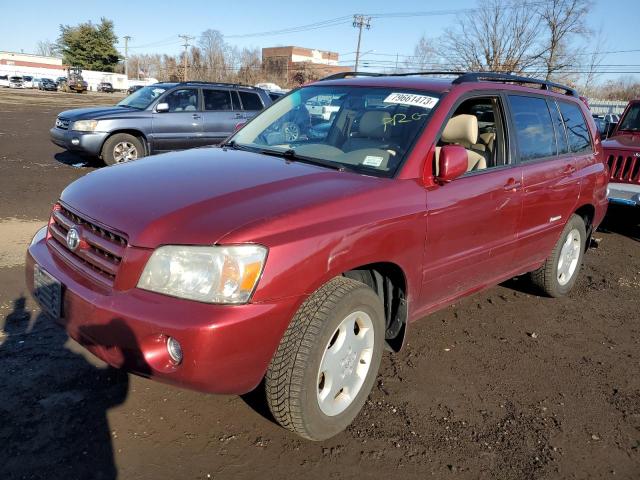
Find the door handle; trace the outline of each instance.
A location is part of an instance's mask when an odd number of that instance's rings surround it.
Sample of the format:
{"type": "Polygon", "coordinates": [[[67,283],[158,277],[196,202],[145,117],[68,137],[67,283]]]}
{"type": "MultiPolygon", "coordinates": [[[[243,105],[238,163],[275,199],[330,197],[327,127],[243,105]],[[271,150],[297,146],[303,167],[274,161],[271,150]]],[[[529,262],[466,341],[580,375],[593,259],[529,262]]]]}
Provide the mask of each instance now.
{"type": "Polygon", "coordinates": [[[193,114],[192,117],[194,119],[199,119],[202,117],[198,114],[193,114]]]}
{"type": "Polygon", "coordinates": [[[565,175],[570,175],[576,172],[576,168],[572,165],[567,165],[564,169],[562,173],[565,175]]]}
{"type": "Polygon", "coordinates": [[[507,182],[503,187],[505,191],[510,191],[515,192],[521,188],[522,186],[521,182],[516,180],[515,178],[510,178],[507,182]]]}

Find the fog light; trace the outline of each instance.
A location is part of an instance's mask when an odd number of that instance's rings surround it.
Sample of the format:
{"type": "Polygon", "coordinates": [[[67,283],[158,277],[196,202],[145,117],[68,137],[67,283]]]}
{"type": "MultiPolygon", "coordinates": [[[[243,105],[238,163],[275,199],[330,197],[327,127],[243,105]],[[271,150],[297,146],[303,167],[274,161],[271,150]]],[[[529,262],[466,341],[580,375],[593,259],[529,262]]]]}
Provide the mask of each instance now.
{"type": "Polygon", "coordinates": [[[180,343],[176,339],[172,337],[168,337],[166,347],[167,345],[167,349],[170,359],[176,364],[180,364],[182,360],[183,356],[182,349],[180,343]]]}
{"type": "Polygon", "coordinates": [[[75,146],[79,145],[80,141],[78,138],[73,138],[71,141],[71,143],[75,146]]]}

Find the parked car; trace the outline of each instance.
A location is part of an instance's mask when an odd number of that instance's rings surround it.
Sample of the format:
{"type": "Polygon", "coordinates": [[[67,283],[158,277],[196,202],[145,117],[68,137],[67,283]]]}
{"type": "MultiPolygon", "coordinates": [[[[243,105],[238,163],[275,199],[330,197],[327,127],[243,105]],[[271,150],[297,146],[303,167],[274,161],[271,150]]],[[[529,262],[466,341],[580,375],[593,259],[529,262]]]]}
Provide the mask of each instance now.
{"type": "Polygon", "coordinates": [[[286,92],[280,91],[267,91],[268,94],[272,101],[274,102],[286,95],[286,92]]]}
{"type": "Polygon", "coordinates": [[[610,174],[609,185],[609,201],[614,203],[639,207],[640,203],[640,99],[630,102],[616,124],[609,138],[602,143],[610,174]]]}
{"type": "Polygon", "coordinates": [[[60,85],[66,82],[67,78],[68,77],[62,76],[59,77],[58,76],[55,82],[57,87],[60,87],[60,85]]]}
{"type": "Polygon", "coordinates": [[[597,129],[603,139],[606,138],[606,125],[604,119],[604,115],[594,114],[592,114],[593,119],[597,129]]]}
{"type": "Polygon", "coordinates": [[[13,88],[20,89],[25,88],[24,85],[23,77],[19,76],[12,76],[10,77],[9,78],[9,88],[13,88]]]}
{"type": "Polygon", "coordinates": [[[30,89],[34,88],[34,77],[32,76],[23,76],[23,88],[27,88],[30,89]]]}
{"type": "Polygon", "coordinates": [[[306,106],[307,109],[312,118],[317,119],[323,120],[327,121],[332,119],[336,115],[340,108],[340,99],[338,98],[336,99],[332,99],[328,101],[325,100],[308,103],[306,106]]]}
{"type": "Polygon", "coordinates": [[[38,87],[39,90],[48,91],[56,91],[57,87],[56,83],[52,80],[47,78],[44,78],[40,80],[38,87]]]}
{"type": "MultiPolygon", "coordinates": [[[[27,284],[44,311],[60,321],[70,335],[107,363],[154,379],[202,391],[229,394],[247,393],[263,382],[272,416],[282,425],[308,439],[323,440],[346,428],[362,408],[374,383],[384,349],[398,351],[412,332],[412,322],[478,291],[527,272],[535,285],[550,297],[564,296],[573,289],[591,236],[606,214],[607,171],[591,114],[573,89],[539,80],[501,74],[471,73],[448,78],[401,75],[346,78],[342,73],[300,88],[278,101],[240,129],[219,148],[193,149],[95,171],[68,185],[55,205],[48,225],[36,234],[27,251],[27,284]],[[289,142],[281,120],[297,108],[326,94],[341,98],[341,107],[324,136],[301,136],[289,142]]],[[[156,85],[129,98],[118,108],[175,124],[160,111],[181,108],[184,116],[205,115],[207,105],[229,105],[228,95],[265,93],[257,90],[189,83],[156,85]],[[202,113],[190,97],[204,93],[202,113]]]]}
{"type": "Polygon", "coordinates": [[[9,79],[8,75],[0,75],[0,87],[4,87],[8,88],[9,86],[9,79]]]}
{"type": "Polygon", "coordinates": [[[239,123],[245,122],[271,103],[271,99],[264,90],[253,87],[229,84],[193,82],[180,83],[159,83],[139,89],[112,107],[86,108],[66,111],[59,114],[54,127],[50,131],[51,140],[59,146],[88,156],[99,157],[108,165],[133,160],[151,154],[220,143],[234,131],[239,123]]]}
{"type": "Polygon", "coordinates": [[[144,87],[143,85],[131,85],[127,90],[127,94],[129,95],[144,87]]]}
{"type": "Polygon", "coordinates": [[[102,82],[97,85],[97,92],[113,93],[115,90],[110,82],[102,82]]]}

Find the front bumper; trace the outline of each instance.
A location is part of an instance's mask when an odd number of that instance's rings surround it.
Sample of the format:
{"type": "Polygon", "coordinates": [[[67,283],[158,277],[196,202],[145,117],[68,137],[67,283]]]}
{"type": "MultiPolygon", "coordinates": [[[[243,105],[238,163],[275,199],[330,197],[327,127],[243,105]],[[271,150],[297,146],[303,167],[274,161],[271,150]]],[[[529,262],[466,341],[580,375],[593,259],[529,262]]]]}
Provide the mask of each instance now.
{"type": "Polygon", "coordinates": [[[50,129],[50,137],[52,142],[57,145],[68,150],[86,154],[93,156],[99,156],[104,142],[109,134],[106,132],[80,132],[72,130],[66,130],[55,127],[50,129]]]}
{"type": "Polygon", "coordinates": [[[26,283],[32,294],[34,266],[35,262],[63,284],[62,314],[58,321],[72,337],[94,354],[112,366],[167,383],[205,392],[231,394],[242,394],[254,389],[263,377],[282,336],[302,299],[291,297],[271,303],[239,305],[213,305],[169,297],[133,288],[122,291],[96,288],[89,280],[57,257],[47,245],[46,240],[40,240],[29,248],[26,260],[26,283]],[[171,364],[166,353],[166,339],[169,335],[176,338],[181,344],[184,355],[180,365],[171,364]]]}
{"type": "Polygon", "coordinates": [[[621,183],[609,183],[608,190],[608,198],[611,203],[633,206],[640,206],[640,185],[621,183]]]}

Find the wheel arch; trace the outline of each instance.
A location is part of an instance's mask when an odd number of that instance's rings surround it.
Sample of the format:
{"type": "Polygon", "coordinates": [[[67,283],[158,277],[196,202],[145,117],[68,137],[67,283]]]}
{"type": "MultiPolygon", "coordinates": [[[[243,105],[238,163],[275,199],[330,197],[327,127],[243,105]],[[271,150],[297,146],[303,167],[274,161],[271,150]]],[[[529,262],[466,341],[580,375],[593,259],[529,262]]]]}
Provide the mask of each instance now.
{"type": "Polygon", "coordinates": [[[403,347],[406,336],[406,330],[408,322],[408,311],[407,296],[408,286],[406,274],[398,264],[391,262],[376,262],[355,267],[343,272],[343,276],[365,283],[376,292],[383,302],[386,327],[385,337],[387,345],[396,353],[403,347]]]}
{"type": "Polygon", "coordinates": [[[582,218],[585,224],[586,231],[587,237],[585,240],[585,249],[588,249],[591,241],[591,237],[593,232],[593,222],[595,218],[596,213],[596,209],[594,205],[588,203],[582,205],[575,210],[574,214],[582,218]]]}

